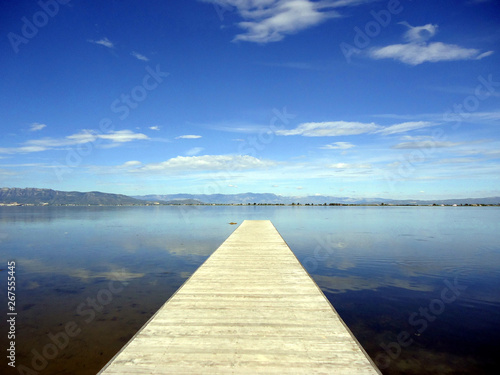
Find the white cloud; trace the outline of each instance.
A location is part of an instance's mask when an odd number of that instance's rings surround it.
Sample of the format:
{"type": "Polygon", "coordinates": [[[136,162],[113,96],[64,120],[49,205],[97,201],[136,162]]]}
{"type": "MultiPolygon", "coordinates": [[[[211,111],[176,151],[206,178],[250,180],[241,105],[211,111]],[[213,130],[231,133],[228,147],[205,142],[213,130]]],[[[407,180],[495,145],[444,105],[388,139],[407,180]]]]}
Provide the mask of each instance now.
{"type": "Polygon", "coordinates": [[[468,49],[455,45],[438,42],[428,44],[397,44],[375,49],[371,51],[371,57],[378,59],[391,58],[410,65],[418,65],[425,62],[434,62],[445,61],[464,60],[479,59],[494,53],[491,51],[479,55],[479,50],[475,49],[468,49]]]}
{"type": "Polygon", "coordinates": [[[479,55],[474,59],[476,60],[480,60],[493,54],[495,52],[493,51],[488,51],[486,52],[485,52],[479,55]]]}
{"type": "Polygon", "coordinates": [[[47,150],[47,148],[46,147],[38,146],[21,146],[23,147],[18,147],[0,148],[0,153],[8,154],[27,153],[35,152],[39,152],[47,150]]]}
{"type": "Polygon", "coordinates": [[[331,164],[327,166],[328,168],[344,170],[345,169],[368,169],[372,168],[372,165],[370,164],[365,164],[347,163],[334,163],[336,164],[331,164]]]}
{"type": "Polygon", "coordinates": [[[90,130],[84,130],[79,133],[74,134],[61,138],[52,138],[48,137],[34,140],[29,140],[23,143],[20,147],[0,148],[0,153],[6,153],[10,154],[21,153],[37,152],[64,147],[94,142],[100,139],[107,140],[113,142],[109,145],[105,145],[104,147],[112,147],[117,146],[123,143],[130,142],[136,140],[145,140],[149,139],[147,136],[141,133],[135,133],[129,130],[112,131],[105,134],[101,134],[90,130]]]}
{"type": "Polygon", "coordinates": [[[131,55],[138,59],[139,60],[148,62],[149,60],[150,59],[145,56],[141,54],[134,51],[130,53],[132,54],[131,55]]]}
{"type": "Polygon", "coordinates": [[[300,124],[299,126],[294,129],[286,130],[280,130],[276,131],[276,135],[283,135],[287,136],[292,135],[300,135],[309,137],[332,136],[359,135],[360,134],[374,132],[380,128],[379,126],[373,123],[348,122],[344,121],[335,121],[333,122],[313,122],[300,124]]]}
{"type": "Polygon", "coordinates": [[[204,150],[204,148],[202,147],[195,147],[193,148],[192,148],[187,151],[186,150],[186,155],[191,156],[197,155],[198,154],[204,150]]]}
{"type": "Polygon", "coordinates": [[[47,126],[44,124],[38,123],[34,123],[30,125],[30,129],[28,130],[33,131],[38,131],[43,129],[47,126]]]}
{"type": "Polygon", "coordinates": [[[138,168],[133,169],[134,172],[155,172],[178,171],[186,172],[191,171],[225,171],[246,170],[267,168],[276,165],[275,161],[263,160],[247,155],[204,155],[202,156],[178,156],[159,163],[154,163],[142,165],[138,168]]]}
{"type": "Polygon", "coordinates": [[[128,161],[123,164],[122,167],[134,167],[142,165],[143,164],[139,161],[135,161],[135,160],[133,161],[128,161]]]}
{"type": "Polygon", "coordinates": [[[406,22],[399,22],[410,29],[402,36],[406,39],[405,40],[411,43],[417,43],[424,42],[431,38],[436,34],[438,27],[437,25],[427,24],[423,26],[412,27],[411,25],[406,22]]]}
{"type": "Polygon", "coordinates": [[[91,142],[94,142],[97,138],[97,134],[87,130],[62,138],[53,138],[47,137],[39,139],[25,141],[24,145],[29,147],[32,146],[37,147],[41,147],[46,149],[53,148],[62,147],[80,144],[91,142]]]}
{"type": "Polygon", "coordinates": [[[94,40],[88,40],[88,42],[104,46],[105,47],[112,49],[115,48],[114,44],[106,37],[96,41],[94,40]]]}
{"type": "Polygon", "coordinates": [[[65,139],[54,139],[46,138],[39,140],[35,140],[29,142],[33,143],[40,143],[53,146],[55,147],[86,143],[90,142],[94,142],[98,138],[97,133],[90,130],[83,130],[82,132],[78,133],[65,137],[65,139]]]}
{"type": "Polygon", "coordinates": [[[207,127],[213,130],[224,131],[224,132],[243,133],[247,134],[258,133],[266,132],[267,133],[271,132],[269,126],[260,125],[244,124],[228,125],[223,124],[219,125],[207,125],[207,127]]]}
{"type": "Polygon", "coordinates": [[[159,131],[160,129],[160,127],[158,126],[152,126],[148,128],[151,130],[159,131]]]}
{"type": "Polygon", "coordinates": [[[457,116],[461,121],[466,122],[484,122],[491,123],[496,125],[496,121],[500,120],[500,111],[494,111],[490,112],[471,112],[467,113],[462,116],[457,115],[457,116]]]}
{"type": "Polygon", "coordinates": [[[436,162],[439,164],[463,164],[476,163],[481,160],[475,158],[449,158],[445,159],[442,159],[436,162]]]}
{"type": "Polygon", "coordinates": [[[198,139],[203,137],[199,135],[181,135],[183,136],[179,136],[174,139],[198,139]]]}
{"type": "Polygon", "coordinates": [[[433,138],[432,136],[428,135],[417,136],[413,136],[405,135],[406,136],[401,136],[400,139],[406,141],[419,141],[432,140],[433,138]]]}
{"type": "MultiPolygon", "coordinates": [[[[332,17],[339,17],[339,13],[326,9],[335,7],[334,3],[327,1],[295,0],[202,0],[227,9],[230,8],[235,9],[244,20],[237,25],[245,31],[235,36],[233,41],[243,41],[260,43],[264,43],[280,41],[286,36],[317,25],[332,17]]],[[[337,4],[337,6],[343,6],[352,5],[360,1],[344,1],[343,4],[337,4]]]]}
{"type": "MultiPolygon", "coordinates": [[[[401,120],[408,120],[435,121],[436,123],[444,121],[449,122],[460,121],[466,123],[480,123],[496,125],[496,121],[500,119],[500,110],[496,111],[486,112],[471,112],[461,113],[445,112],[414,114],[406,114],[402,115],[396,114],[382,114],[372,115],[373,117],[386,118],[401,120]]],[[[470,93],[464,94],[469,96],[470,93]]]]}
{"type": "Polygon", "coordinates": [[[433,37],[437,31],[437,25],[427,24],[428,25],[414,27],[405,22],[403,24],[410,29],[404,34],[404,38],[409,42],[405,44],[396,44],[375,48],[369,52],[369,56],[375,59],[382,59],[391,58],[410,65],[418,65],[427,62],[451,61],[464,60],[478,60],[491,55],[494,51],[489,51],[482,53],[478,49],[470,48],[466,48],[453,44],[447,44],[440,42],[427,43],[427,40],[433,37]]]}
{"type": "Polygon", "coordinates": [[[351,143],[347,142],[337,142],[330,144],[320,147],[322,149],[337,149],[344,150],[349,149],[354,147],[356,146],[351,143]]]}
{"type": "MultiPolygon", "coordinates": [[[[277,135],[299,135],[311,137],[322,136],[338,136],[357,135],[366,133],[387,135],[401,133],[436,125],[434,123],[426,121],[415,121],[396,124],[384,127],[375,123],[348,122],[344,121],[333,121],[331,122],[313,122],[301,124],[294,129],[282,130],[275,131],[277,135]]],[[[337,142],[332,144],[320,147],[323,149],[345,149],[354,147],[355,146],[347,142],[337,142]]]]}
{"type": "Polygon", "coordinates": [[[429,127],[434,125],[433,123],[424,121],[419,121],[415,122],[408,122],[392,125],[379,130],[376,132],[382,134],[387,135],[405,132],[418,129],[429,127]]]}
{"type": "Polygon", "coordinates": [[[462,143],[443,141],[437,141],[430,140],[426,141],[422,141],[408,142],[399,143],[391,148],[398,149],[425,149],[444,148],[448,148],[457,146],[462,144],[462,143]]]}
{"type": "Polygon", "coordinates": [[[129,130],[121,130],[119,131],[115,131],[104,134],[98,135],[97,137],[101,139],[112,140],[110,141],[120,143],[129,142],[135,140],[145,140],[149,139],[145,134],[139,133],[135,133],[129,130]]]}

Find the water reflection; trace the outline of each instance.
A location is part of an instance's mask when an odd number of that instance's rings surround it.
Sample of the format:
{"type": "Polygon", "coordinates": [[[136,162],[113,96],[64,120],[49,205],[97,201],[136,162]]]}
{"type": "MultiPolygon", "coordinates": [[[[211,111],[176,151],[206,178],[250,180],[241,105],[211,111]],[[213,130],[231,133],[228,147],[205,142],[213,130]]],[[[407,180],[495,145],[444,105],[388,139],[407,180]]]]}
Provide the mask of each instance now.
{"type": "Polygon", "coordinates": [[[0,262],[14,258],[17,263],[19,313],[18,363],[31,366],[34,350],[41,351],[50,340],[47,334],[61,331],[68,322],[74,322],[82,330],[60,354],[48,363],[43,373],[93,374],[97,372],[221,243],[235,228],[230,222],[240,223],[245,219],[270,219],[372,357],[386,353],[382,346],[394,342],[401,331],[409,332],[413,341],[384,369],[384,373],[442,373],[447,372],[484,373],[497,368],[498,337],[500,333],[500,249],[498,240],[500,212],[499,208],[337,207],[203,206],[199,207],[0,207],[0,262]],[[439,298],[447,280],[451,282],[458,276],[467,289],[436,318],[425,332],[419,332],[409,323],[409,317],[439,298]],[[93,308],[88,299],[100,302],[93,308]]]}

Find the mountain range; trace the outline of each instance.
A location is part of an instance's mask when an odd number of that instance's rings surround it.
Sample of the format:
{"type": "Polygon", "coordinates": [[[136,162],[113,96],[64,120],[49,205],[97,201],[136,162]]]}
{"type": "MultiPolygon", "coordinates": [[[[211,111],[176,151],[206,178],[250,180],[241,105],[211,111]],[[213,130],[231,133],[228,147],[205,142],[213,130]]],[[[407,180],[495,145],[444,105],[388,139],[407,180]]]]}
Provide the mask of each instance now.
{"type": "Polygon", "coordinates": [[[144,205],[148,202],[130,197],[125,195],[104,193],[100,192],[80,192],[74,191],[68,192],[49,189],[27,188],[0,188],[0,203],[9,204],[15,203],[43,205],[41,204],[58,205],[130,205],[136,204],[144,205]]]}
{"type": "Polygon", "coordinates": [[[59,191],[50,189],[26,188],[0,188],[0,204],[31,204],[40,205],[44,204],[53,205],[135,205],[158,204],[290,204],[346,204],[384,204],[401,205],[458,204],[491,204],[496,205],[500,204],[500,197],[456,199],[416,200],[398,200],[379,198],[355,198],[318,195],[310,196],[283,196],[270,193],[215,194],[179,194],[131,196],[98,192],[59,191]]]}
{"type": "Polygon", "coordinates": [[[134,196],[134,198],[152,201],[158,201],[179,202],[187,199],[199,201],[208,204],[290,204],[294,203],[307,204],[328,204],[332,203],[345,204],[381,204],[406,205],[418,205],[441,204],[451,205],[454,204],[500,204],[500,197],[478,198],[454,199],[418,200],[399,200],[379,198],[358,198],[340,197],[319,195],[309,196],[283,196],[270,193],[244,193],[242,194],[179,194],[134,196]]]}

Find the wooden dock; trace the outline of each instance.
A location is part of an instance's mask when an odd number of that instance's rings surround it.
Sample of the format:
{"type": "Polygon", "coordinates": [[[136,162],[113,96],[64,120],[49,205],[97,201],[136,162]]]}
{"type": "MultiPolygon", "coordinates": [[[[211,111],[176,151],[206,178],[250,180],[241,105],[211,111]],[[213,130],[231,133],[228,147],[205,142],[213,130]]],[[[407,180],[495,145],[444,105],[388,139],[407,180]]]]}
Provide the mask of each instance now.
{"type": "Polygon", "coordinates": [[[294,255],[270,221],[257,221],[244,221],[209,258],[158,311],[110,362],[101,370],[100,374],[271,374],[381,374],[313,280],[294,255]]]}

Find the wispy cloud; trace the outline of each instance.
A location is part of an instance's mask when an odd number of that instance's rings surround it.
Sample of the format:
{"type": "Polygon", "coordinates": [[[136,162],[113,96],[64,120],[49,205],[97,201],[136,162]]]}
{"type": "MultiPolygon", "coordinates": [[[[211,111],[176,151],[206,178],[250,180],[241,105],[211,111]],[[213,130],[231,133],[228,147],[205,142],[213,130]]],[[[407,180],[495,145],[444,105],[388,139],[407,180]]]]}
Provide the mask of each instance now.
{"type": "MultiPolygon", "coordinates": [[[[479,123],[496,125],[496,121],[500,120],[500,109],[499,111],[479,112],[467,112],[455,115],[450,115],[452,122],[459,118],[461,122],[468,123],[479,123]]],[[[439,112],[437,113],[407,114],[378,114],[372,115],[372,117],[381,118],[387,118],[399,120],[416,120],[437,122],[450,121],[445,117],[446,112],[439,112]]]]}
{"type": "MultiPolygon", "coordinates": [[[[471,87],[451,85],[444,86],[432,85],[428,85],[424,88],[435,91],[446,93],[457,94],[466,96],[471,95],[476,95],[475,88],[471,87]]],[[[481,93],[481,96],[485,98],[494,97],[500,97],[500,92],[494,91],[492,92],[488,91],[483,92],[485,93],[481,93]]]]}
{"type": "Polygon", "coordinates": [[[30,125],[30,129],[29,130],[33,132],[34,131],[39,131],[45,128],[47,126],[44,124],[38,123],[34,123],[30,125]]]}
{"type": "Polygon", "coordinates": [[[468,158],[458,157],[456,158],[448,158],[439,160],[435,163],[440,164],[465,164],[476,163],[480,160],[476,158],[468,158]]]}
{"type": "Polygon", "coordinates": [[[35,152],[39,152],[44,151],[48,149],[47,147],[35,146],[23,146],[19,147],[14,147],[0,148],[0,153],[7,154],[18,154],[35,152]]]}
{"type": "Polygon", "coordinates": [[[458,114],[451,113],[448,116],[446,112],[411,114],[403,114],[389,113],[373,115],[371,117],[386,118],[397,120],[411,120],[416,122],[421,121],[429,121],[436,124],[450,122],[459,121],[463,123],[479,124],[492,125],[496,125],[498,120],[500,120],[500,111],[491,111],[487,112],[465,112],[458,114]]]}
{"type": "Polygon", "coordinates": [[[327,164],[327,168],[343,170],[350,169],[371,169],[373,165],[366,163],[362,164],[350,163],[337,163],[328,165],[327,164]]]}
{"type": "Polygon", "coordinates": [[[139,161],[133,160],[134,161],[129,161],[125,162],[123,165],[119,166],[125,168],[141,166],[143,164],[139,161]]]}
{"type": "MultiPolygon", "coordinates": [[[[369,123],[338,121],[330,122],[311,122],[301,124],[294,129],[282,130],[275,131],[277,135],[283,135],[287,136],[294,135],[300,135],[309,137],[332,136],[341,136],[365,134],[366,133],[388,135],[407,132],[418,129],[433,126],[433,123],[425,121],[406,122],[383,127],[373,122],[369,123]]],[[[345,147],[350,144],[343,142],[338,142],[334,144],[321,147],[329,149],[345,147]]]]}
{"type": "Polygon", "coordinates": [[[112,49],[115,48],[114,44],[106,37],[103,38],[99,40],[88,40],[88,42],[104,46],[105,47],[112,49]]]}
{"type": "MultiPolygon", "coordinates": [[[[326,19],[341,16],[335,11],[333,11],[334,3],[327,1],[295,0],[256,0],[252,1],[244,0],[202,0],[205,2],[211,3],[222,7],[235,9],[244,20],[237,25],[245,31],[239,34],[234,37],[233,41],[244,41],[249,42],[264,43],[280,41],[287,35],[293,34],[303,30],[317,25],[325,21],[326,19]]],[[[346,6],[358,2],[348,1],[342,1],[346,6]]]]}
{"type": "Polygon", "coordinates": [[[493,51],[481,52],[480,50],[472,48],[466,48],[453,44],[447,44],[440,42],[436,42],[428,43],[427,40],[435,36],[437,32],[438,26],[430,24],[413,27],[406,22],[402,22],[408,29],[403,36],[408,43],[402,44],[396,44],[374,48],[369,52],[369,56],[375,59],[385,59],[390,58],[411,65],[418,65],[427,62],[454,61],[461,60],[479,60],[493,54],[493,51]]]}
{"type": "Polygon", "coordinates": [[[0,148],[0,153],[11,154],[24,153],[39,152],[54,149],[93,142],[100,140],[104,140],[111,141],[110,146],[118,146],[121,144],[137,140],[148,140],[149,138],[145,135],[141,133],[135,133],[129,130],[112,131],[105,134],[101,134],[90,130],[83,130],[81,132],[67,136],[63,138],[52,138],[48,137],[44,138],[26,141],[18,147],[0,148]]]}
{"type": "Polygon", "coordinates": [[[433,123],[424,121],[419,121],[415,122],[408,122],[392,125],[379,130],[376,132],[378,133],[386,135],[401,133],[406,132],[413,130],[429,127],[434,125],[433,123]]]}
{"type": "Polygon", "coordinates": [[[190,156],[194,156],[197,155],[203,151],[205,149],[202,147],[196,147],[189,149],[186,153],[186,155],[190,156]]]}
{"type": "Polygon", "coordinates": [[[134,51],[132,51],[131,54],[133,56],[139,60],[148,62],[149,60],[150,59],[145,56],[141,54],[134,51]]]}
{"type": "Polygon", "coordinates": [[[176,139],[198,139],[203,137],[199,135],[198,135],[182,135],[175,138],[176,139]]]}
{"type": "Polygon", "coordinates": [[[214,130],[227,132],[238,133],[248,134],[266,132],[270,132],[269,126],[253,124],[246,124],[242,123],[230,124],[222,123],[220,124],[210,125],[206,125],[207,128],[214,130]]]}
{"type": "Polygon", "coordinates": [[[300,124],[299,126],[294,129],[286,130],[280,130],[276,131],[276,135],[282,135],[286,136],[295,135],[300,135],[308,137],[336,136],[355,135],[373,132],[379,129],[379,126],[374,123],[348,122],[343,121],[335,121],[331,122],[312,122],[300,124]]]}
{"type": "Polygon", "coordinates": [[[349,149],[354,147],[356,146],[351,143],[347,142],[337,142],[330,144],[320,147],[322,149],[337,149],[344,150],[349,149]]]}
{"type": "Polygon", "coordinates": [[[159,163],[140,164],[136,161],[126,163],[119,168],[132,167],[129,172],[155,172],[178,171],[186,172],[193,171],[208,171],[247,170],[267,168],[277,164],[273,161],[260,159],[247,155],[205,155],[201,156],[178,156],[159,163]]]}
{"type": "Polygon", "coordinates": [[[412,27],[408,22],[404,21],[399,23],[409,28],[403,35],[404,39],[408,42],[413,43],[422,43],[433,37],[437,33],[438,25],[428,24],[421,26],[412,27]]]}
{"type": "Polygon", "coordinates": [[[391,58],[410,65],[418,65],[427,62],[451,61],[462,60],[478,60],[491,55],[494,51],[490,51],[480,54],[478,49],[468,49],[455,45],[438,42],[427,44],[397,44],[375,49],[371,53],[371,58],[380,59],[391,58]]]}
{"type": "Polygon", "coordinates": [[[407,142],[399,143],[391,148],[398,149],[425,149],[444,148],[448,148],[458,146],[463,144],[459,142],[439,141],[429,140],[427,141],[423,141],[407,142]]]}
{"type": "Polygon", "coordinates": [[[149,129],[152,130],[159,131],[160,129],[160,127],[158,126],[150,126],[149,129]]]}
{"type": "Polygon", "coordinates": [[[109,140],[113,142],[120,143],[130,142],[136,140],[146,140],[150,138],[144,134],[140,133],[135,133],[129,130],[121,130],[119,131],[115,131],[104,134],[97,135],[97,138],[109,140]]]}

